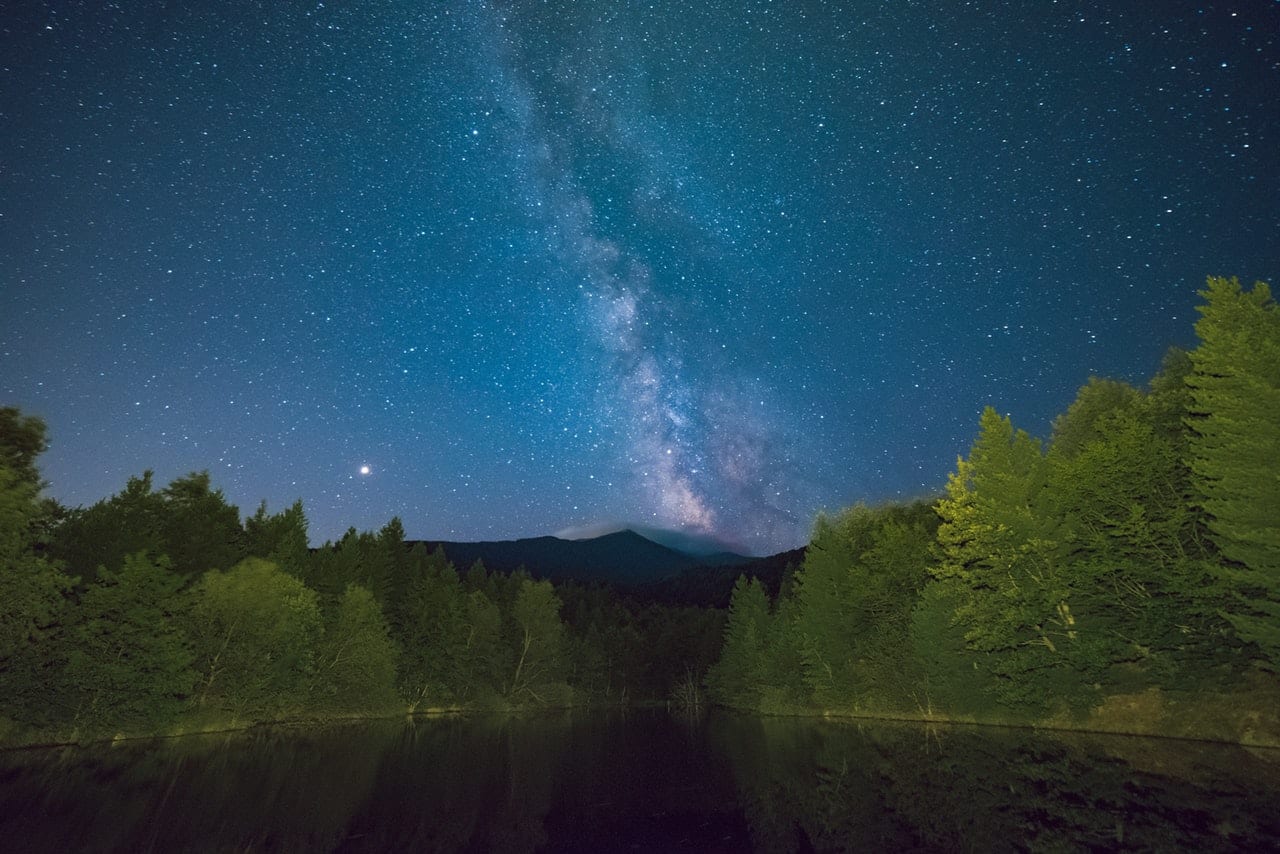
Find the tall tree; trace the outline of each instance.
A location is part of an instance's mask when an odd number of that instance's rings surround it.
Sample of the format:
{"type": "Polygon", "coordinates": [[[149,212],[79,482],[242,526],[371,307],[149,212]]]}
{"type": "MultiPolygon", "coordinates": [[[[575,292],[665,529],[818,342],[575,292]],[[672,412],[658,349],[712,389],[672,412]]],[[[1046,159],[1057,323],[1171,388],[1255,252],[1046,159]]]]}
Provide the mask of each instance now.
{"type": "Polygon", "coordinates": [[[724,629],[724,639],[720,657],[707,673],[707,686],[713,700],[722,704],[745,708],[758,708],[764,686],[766,667],[766,644],[771,628],[770,604],[768,595],[763,586],[757,579],[739,575],[731,596],[728,619],[724,629]]]}
{"type": "Polygon", "coordinates": [[[186,705],[195,679],[192,648],[179,620],[181,577],[171,571],[166,560],[142,552],[128,556],[119,570],[100,569],[97,582],[86,591],[77,610],[78,621],[71,633],[73,644],[67,665],[67,678],[78,703],[75,725],[89,732],[153,732],[174,721],[186,705]]]}
{"type": "Polygon", "coordinates": [[[171,482],[161,493],[164,500],[162,531],[165,553],[172,559],[175,570],[186,575],[198,575],[210,569],[229,569],[244,556],[243,532],[238,508],[228,503],[221,490],[212,488],[209,472],[191,472],[171,482]]]}
{"type": "Polygon", "coordinates": [[[397,651],[378,603],[368,590],[353,584],[343,594],[318,646],[312,693],[314,701],[330,709],[345,711],[364,711],[388,708],[394,703],[397,651]]]}
{"type": "Polygon", "coordinates": [[[52,530],[65,514],[65,510],[52,498],[38,496],[44,486],[36,462],[37,457],[47,449],[46,426],[42,420],[33,416],[24,416],[16,407],[2,407],[0,411],[0,465],[8,468],[19,482],[30,486],[33,490],[35,512],[28,517],[27,523],[35,540],[42,544],[46,543],[52,530]]]}
{"type": "Polygon", "coordinates": [[[507,696],[517,702],[532,701],[542,706],[563,699],[567,669],[565,631],[559,615],[561,604],[550,581],[535,581],[527,577],[520,580],[520,586],[512,607],[513,637],[515,657],[514,669],[508,683],[507,696]]]}
{"type": "Polygon", "coordinates": [[[907,634],[911,609],[918,592],[928,577],[927,568],[937,518],[928,504],[907,507],[870,508],[860,504],[831,518],[820,518],[804,562],[795,579],[798,602],[796,625],[805,662],[804,674],[818,701],[825,703],[855,703],[872,692],[884,697],[902,675],[902,666],[907,657],[907,634]]]}
{"type": "Polygon", "coordinates": [[[1280,458],[1280,313],[1266,284],[1258,281],[1250,291],[1242,289],[1237,279],[1210,277],[1201,295],[1205,298],[1196,327],[1199,344],[1190,354],[1193,369],[1186,381],[1193,399],[1187,422],[1192,431],[1188,464],[1193,473],[1196,499],[1207,515],[1209,531],[1224,560],[1218,574],[1232,594],[1223,611],[1241,639],[1257,645],[1269,667],[1280,670],[1280,512],[1280,479],[1277,475],[1277,462],[1280,458]]]}
{"type": "Polygon", "coordinates": [[[315,662],[316,646],[323,628],[317,594],[270,562],[250,557],[227,571],[208,571],[195,588],[190,620],[200,678],[196,691],[199,703],[231,712],[238,717],[263,717],[304,706],[315,662]]]}
{"type": "Polygon", "coordinates": [[[140,477],[130,477],[122,491],[87,508],[76,508],[70,511],[54,533],[50,551],[75,573],[87,581],[93,579],[99,566],[115,569],[122,568],[126,556],[144,551],[154,555],[165,554],[164,520],[165,510],[163,495],[153,490],[153,473],[148,470],[140,477]]]}
{"type": "Polygon", "coordinates": [[[988,407],[981,417],[979,434],[967,460],[962,459],[947,483],[947,496],[938,503],[940,562],[931,570],[940,580],[955,581],[965,592],[955,618],[966,628],[965,637],[971,649],[985,653],[993,672],[1002,678],[1001,698],[1014,706],[1037,706],[1050,692],[1049,679],[1080,664],[1072,655],[1082,651],[1078,644],[1093,628],[1079,624],[1073,607],[1069,573],[1060,558],[1052,517],[1044,513],[1046,468],[1039,442],[988,407]]]}
{"type": "Polygon", "coordinates": [[[38,491],[42,484],[36,461],[37,457],[47,449],[46,426],[42,420],[33,416],[25,416],[16,407],[0,407],[0,466],[6,467],[18,481],[30,485],[38,491]]]}
{"type": "Polygon", "coordinates": [[[308,524],[301,500],[297,501],[287,509],[273,514],[268,514],[265,499],[253,516],[247,518],[244,525],[246,555],[260,558],[273,562],[285,571],[299,578],[306,577],[309,556],[308,535],[308,524]]]}
{"type": "Polygon", "coordinates": [[[1167,422],[1166,403],[1155,391],[1150,397],[1124,384],[1096,379],[1081,389],[1076,401],[1055,423],[1054,441],[1047,456],[1050,502],[1060,528],[1064,559],[1069,563],[1076,619],[1089,627],[1095,653],[1114,663],[1140,663],[1145,674],[1174,685],[1187,678],[1183,668],[1197,659],[1213,658],[1221,644],[1221,621],[1202,600],[1205,572],[1202,550],[1196,547],[1196,520],[1187,506],[1185,468],[1180,457],[1182,438],[1167,422]]]}
{"type": "Polygon", "coordinates": [[[489,681],[482,668],[477,672],[472,656],[475,627],[470,622],[467,596],[462,589],[455,568],[445,560],[441,550],[428,554],[415,551],[410,580],[402,596],[394,602],[395,628],[403,653],[399,684],[402,696],[412,705],[461,702],[467,698],[474,683],[489,681]]]}
{"type": "MultiPolygon", "coordinates": [[[[11,455],[0,461],[0,716],[29,723],[41,723],[60,716],[58,691],[61,681],[58,675],[65,649],[62,640],[69,593],[75,580],[65,575],[57,563],[34,551],[34,521],[43,513],[37,495],[40,476],[10,467],[11,455]]],[[[39,421],[20,422],[42,431],[39,421]]],[[[32,443],[33,447],[43,447],[43,440],[32,443]]]]}

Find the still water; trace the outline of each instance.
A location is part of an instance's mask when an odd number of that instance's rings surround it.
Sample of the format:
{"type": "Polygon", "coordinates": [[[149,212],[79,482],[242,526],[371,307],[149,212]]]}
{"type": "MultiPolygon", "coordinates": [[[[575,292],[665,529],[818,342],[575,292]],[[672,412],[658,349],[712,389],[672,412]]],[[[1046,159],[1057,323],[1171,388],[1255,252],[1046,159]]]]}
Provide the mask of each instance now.
{"type": "Polygon", "coordinates": [[[1052,735],[1015,730],[757,718],[717,713],[690,719],[654,710],[623,713],[560,713],[521,718],[435,718],[299,729],[284,728],[91,748],[0,752],[0,844],[6,851],[725,851],[1280,850],[1280,752],[1164,740],[1052,735]]]}

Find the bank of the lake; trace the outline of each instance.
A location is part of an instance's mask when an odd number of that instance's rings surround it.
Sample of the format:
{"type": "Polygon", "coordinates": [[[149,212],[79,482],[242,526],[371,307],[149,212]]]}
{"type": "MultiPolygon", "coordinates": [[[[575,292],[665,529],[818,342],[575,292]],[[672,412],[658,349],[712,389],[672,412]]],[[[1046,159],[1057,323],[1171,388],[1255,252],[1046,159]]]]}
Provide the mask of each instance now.
{"type": "MultiPolygon", "coordinates": [[[[1150,690],[1138,694],[1111,697],[1104,708],[1093,710],[1084,718],[1065,716],[1039,720],[951,715],[938,710],[898,711],[857,708],[778,707],[769,711],[725,709],[735,714],[768,718],[819,719],[854,722],[918,724],[1041,731],[1069,735],[1112,735],[1201,742],[1280,750],[1280,704],[1259,693],[1210,698],[1150,690]]],[[[336,725],[453,717],[479,718],[509,716],[516,718],[559,712],[598,714],[614,711],[652,711],[664,709],[680,715],[704,715],[710,706],[686,707],[658,700],[624,704],[577,704],[554,708],[506,706],[473,707],[450,705],[374,710],[364,713],[318,714],[297,713],[279,718],[247,720],[223,719],[192,720],[166,730],[145,732],[89,733],[8,732],[0,742],[0,750],[88,746],[105,742],[140,741],[217,735],[269,728],[312,728],[336,725]]]]}
{"type": "Polygon", "coordinates": [[[744,713],[780,716],[944,724],[1040,730],[1055,732],[1105,734],[1209,742],[1261,748],[1280,748],[1280,692],[1255,691],[1212,696],[1166,691],[1152,688],[1138,693],[1109,696],[1104,704],[1083,714],[1073,715],[1066,713],[1046,718],[983,716],[952,714],[937,709],[901,710],[881,710],[853,707],[776,706],[765,712],[747,709],[744,713]]]}

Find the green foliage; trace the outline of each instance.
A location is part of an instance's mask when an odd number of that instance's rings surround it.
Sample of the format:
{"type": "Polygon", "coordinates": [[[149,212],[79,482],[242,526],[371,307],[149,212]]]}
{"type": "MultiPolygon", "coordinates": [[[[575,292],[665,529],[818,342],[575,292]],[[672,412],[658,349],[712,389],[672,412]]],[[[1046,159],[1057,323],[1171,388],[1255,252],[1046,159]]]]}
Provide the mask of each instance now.
{"type": "Polygon", "coordinates": [[[832,519],[820,518],[803,566],[795,577],[797,605],[795,623],[807,683],[820,705],[852,705],[878,685],[882,695],[887,683],[884,677],[897,678],[907,660],[906,635],[911,608],[927,577],[936,517],[928,506],[873,508],[858,505],[832,519]]]}
{"type": "Polygon", "coordinates": [[[221,490],[212,488],[208,471],[190,473],[171,482],[161,493],[164,504],[161,520],[162,551],[171,558],[175,570],[185,575],[196,576],[210,569],[228,569],[244,557],[243,535],[238,508],[227,503],[221,490]]]}
{"type": "Polygon", "coordinates": [[[69,592],[74,582],[56,564],[33,551],[33,521],[42,513],[37,497],[38,477],[26,476],[0,462],[0,635],[0,716],[29,723],[45,722],[50,716],[57,717],[57,691],[62,682],[60,671],[65,649],[63,634],[69,592]]]}
{"type": "Polygon", "coordinates": [[[0,407],[0,468],[8,470],[18,482],[23,483],[37,492],[42,484],[36,462],[37,457],[47,449],[46,426],[42,420],[33,416],[24,416],[16,407],[0,407]]]}
{"type": "Polygon", "coordinates": [[[1160,684],[1173,684],[1185,678],[1184,668],[1193,647],[1200,658],[1212,656],[1221,645],[1221,628],[1202,592],[1204,576],[1198,517],[1186,503],[1187,476],[1180,459],[1182,435],[1168,429],[1162,401],[1124,386],[1124,393],[1111,395],[1107,406],[1092,406],[1087,424],[1080,421],[1081,405],[1107,385],[1095,380],[1083,389],[1066,416],[1078,439],[1060,447],[1057,438],[1048,455],[1050,500],[1062,531],[1064,558],[1072,568],[1071,586],[1079,624],[1093,629],[1085,643],[1099,663],[1138,663],[1145,674],[1160,684]]]}
{"type": "Polygon", "coordinates": [[[51,552],[76,574],[87,580],[94,578],[99,566],[115,569],[122,566],[127,555],[144,552],[154,555],[164,554],[163,525],[164,501],[162,495],[153,490],[152,471],[147,471],[140,477],[130,477],[124,490],[89,507],[72,509],[54,533],[51,552]]]}
{"type": "Polygon", "coordinates": [[[196,586],[190,615],[200,677],[197,689],[198,703],[245,717],[275,714],[304,708],[315,664],[316,647],[322,631],[322,621],[316,593],[269,562],[250,557],[227,571],[209,571],[196,586]]]}
{"type": "Polygon", "coordinates": [[[813,689],[806,677],[806,662],[804,638],[799,627],[801,604],[797,596],[780,594],[775,604],[774,613],[768,623],[764,640],[762,671],[762,689],[758,707],[763,711],[789,712],[806,705],[813,695],[813,689]]]}
{"type": "Polygon", "coordinates": [[[308,535],[308,524],[301,500],[285,510],[268,516],[266,501],[262,502],[254,515],[245,520],[244,535],[246,556],[258,557],[274,563],[285,571],[297,577],[303,577],[307,570],[309,558],[308,535]]]}
{"type": "Polygon", "coordinates": [[[398,650],[392,639],[380,607],[369,590],[351,584],[342,596],[318,646],[312,691],[315,704],[321,708],[352,712],[391,707],[395,701],[395,685],[398,650]]]}
{"type": "Polygon", "coordinates": [[[403,653],[398,685],[401,695],[415,707],[421,704],[453,704],[464,700],[481,664],[473,654],[483,646],[491,654],[499,632],[500,618],[493,621],[487,645],[478,636],[478,626],[473,622],[468,595],[463,591],[454,567],[445,560],[441,552],[414,555],[412,577],[393,611],[396,635],[403,653]]]}
{"type": "Polygon", "coordinates": [[[529,699],[540,705],[548,705],[552,699],[563,697],[567,670],[565,632],[559,614],[561,604],[551,583],[523,578],[511,610],[515,656],[514,670],[507,685],[506,696],[517,701],[529,699]]]}
{"type": "Polygon", "coordinates": [[[152,472],[147,471],[139,478],[130,478],[123,491],[90,507],[71,510],[54,532],[51,551],[81,576],[91,579],[99,566],[118,570],[128,555],[145,551],[154,556],[168,555],[174,571],[192,578],[209,569],[227,569],[243,556],[243,533],[237,508],[227,503],[221,491],[212,489],[208,472],[195,473],[176,479],[160,492],[153,491],[152,472]]]}
{"type": "Polygon", "coordinates": [[[405,545],[403,528],[398,518],[394,518],[376,534],[349,529],[337,544],[326,544],[310,562],[306,580],[325,600],[336,601],[348,584],[357,584],[371,591],[380,604],[386,607],[401,595],[410,578],[408,550],[405,545]]]}
{"type": "Polygon", "coordinates": [[[503,621],[500,607],[482,590],[473,590],[465,594],[464,605],[466,636],[464,657],[459,662],[460,672],[456,675],[454,684],[461,686],[454,692],[459,699],[466,700],[477,694],[496,695],[501,680],[505,673],[504,666],[510,658],[503,643],[503,621]]]}
{"type": "Polygon", "coordinates": [[[1265,283],[1256,283],[1251,291],[1244,291],[1237,280],[1209,277],[1196,329],[1200,344],[1191,354],[1192,370],[1186,379],[1192,401],[1186,422],[1192,432],[1187,462],[1194,476],[1195,501],[1206,512],[1212,539],[1225,559],[1216,573],[1230,597],[1223,610],[1239,638],[1256,645],[1266,666],[1280,670],[1280,512],[1280,478],[1276,475],[1280,453],[1280,313],[1265,283]]]}
{"type": "Polygon", "coordinates": [[[191,666],[194,658],[188,638],[182,628],[179,594],[183,579],[172,572],[166,559],[153,559],[144,552],[128,556],[119,570],[100,569],[98,580],[84,593],[77,611],[78,621],[69,634],[72,642],[65,674],[76,704],[75,725],[88,732],[113,732],[144,733],[157,731],[174,722],[187,703],[196,675],[191,666]]]}
{"type": "Polygon", "coordinates": [[[919,679],[909,688],[912,693],[910,708],[927,716],[934,714],[989,719],[1000,713],[996,698],[1001,682],[989,669],[989,656],[974,655],[966,640],[964,626],[957,621],[956,615],[967,599],[967,590],[957,580],[942,580],[926,584],[912,610],[908,641],[919,679]]]}
{"type": "Polygon", "coordinates": [[[955,615],[972,650],[994,656],[992,671],[1003,677],[999,697],[1012,706],[1039,706],[1049,697],[1048,686],[1058,670],[1082,665],[1090,656],[1083,644],[1098,635],[1079,623],[1069,576],[1058,549],[1056,520],[1045,511],[1047,467],[1038,442],[987,407],[980,421],[980,432],[967,460],[961,460],[947,484],[947,496],[937,504],[942,523],[938,531],[940,561],[932,571],[937,579],[955,582],[965,593],[955,615]]]}
{"type": "Polygon", "coordinates": [[[1091,377],[1086,385],[1079,390],[1075,400],[1064,413],[1054,420],[1051,448],[1065,459],[1075,457],[1090,444],[1107,435],[1106,419],[1120,412],[1132,412],[1140,404],[1141,394],[1131,386],[1122,382],[1091,377]]]}
{"type": "Polygon", "coordinates": [[[707,688],[712,699],[725,705],[753,708],[759,704],[764,685],[766,644],[770,630],[769,597],[757,579],[740,576],[733,590],[720,658],[710,670],[707,677],[707,688]]]}
{"type": "Polygon", "coordinates": [[[36,458],[47,449],[46,428],[42,420],[32,416],[24,416],[15,407],[0,407],[0,469],[8,470],[16,482],[26,488],[24,499],[27,531],[32,541],[43,544],[47,539],[49,531],[56,525],[65,511],[55,500],[37,496],[43,485],[36,463],[36,458]]]}

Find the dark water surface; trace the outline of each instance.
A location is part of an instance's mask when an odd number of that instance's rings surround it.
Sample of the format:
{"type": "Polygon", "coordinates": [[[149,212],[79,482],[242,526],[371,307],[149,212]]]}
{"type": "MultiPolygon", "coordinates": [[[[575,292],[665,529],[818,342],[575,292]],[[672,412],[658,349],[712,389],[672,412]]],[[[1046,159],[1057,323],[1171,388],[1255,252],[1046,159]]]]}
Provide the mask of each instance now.
{"type": "Polygon", "coordinates": [[[97,747],[0,753],[0,848],[6,851],[578,851],[1045,850],[1280,850],[1280,752],[1164,740],[1054,735],[1017,730],[742,717],[718,713],[691,720],[654,710],[624,713],[573,712],[531,717],[425,719],[253,732],[97,747]]]}

